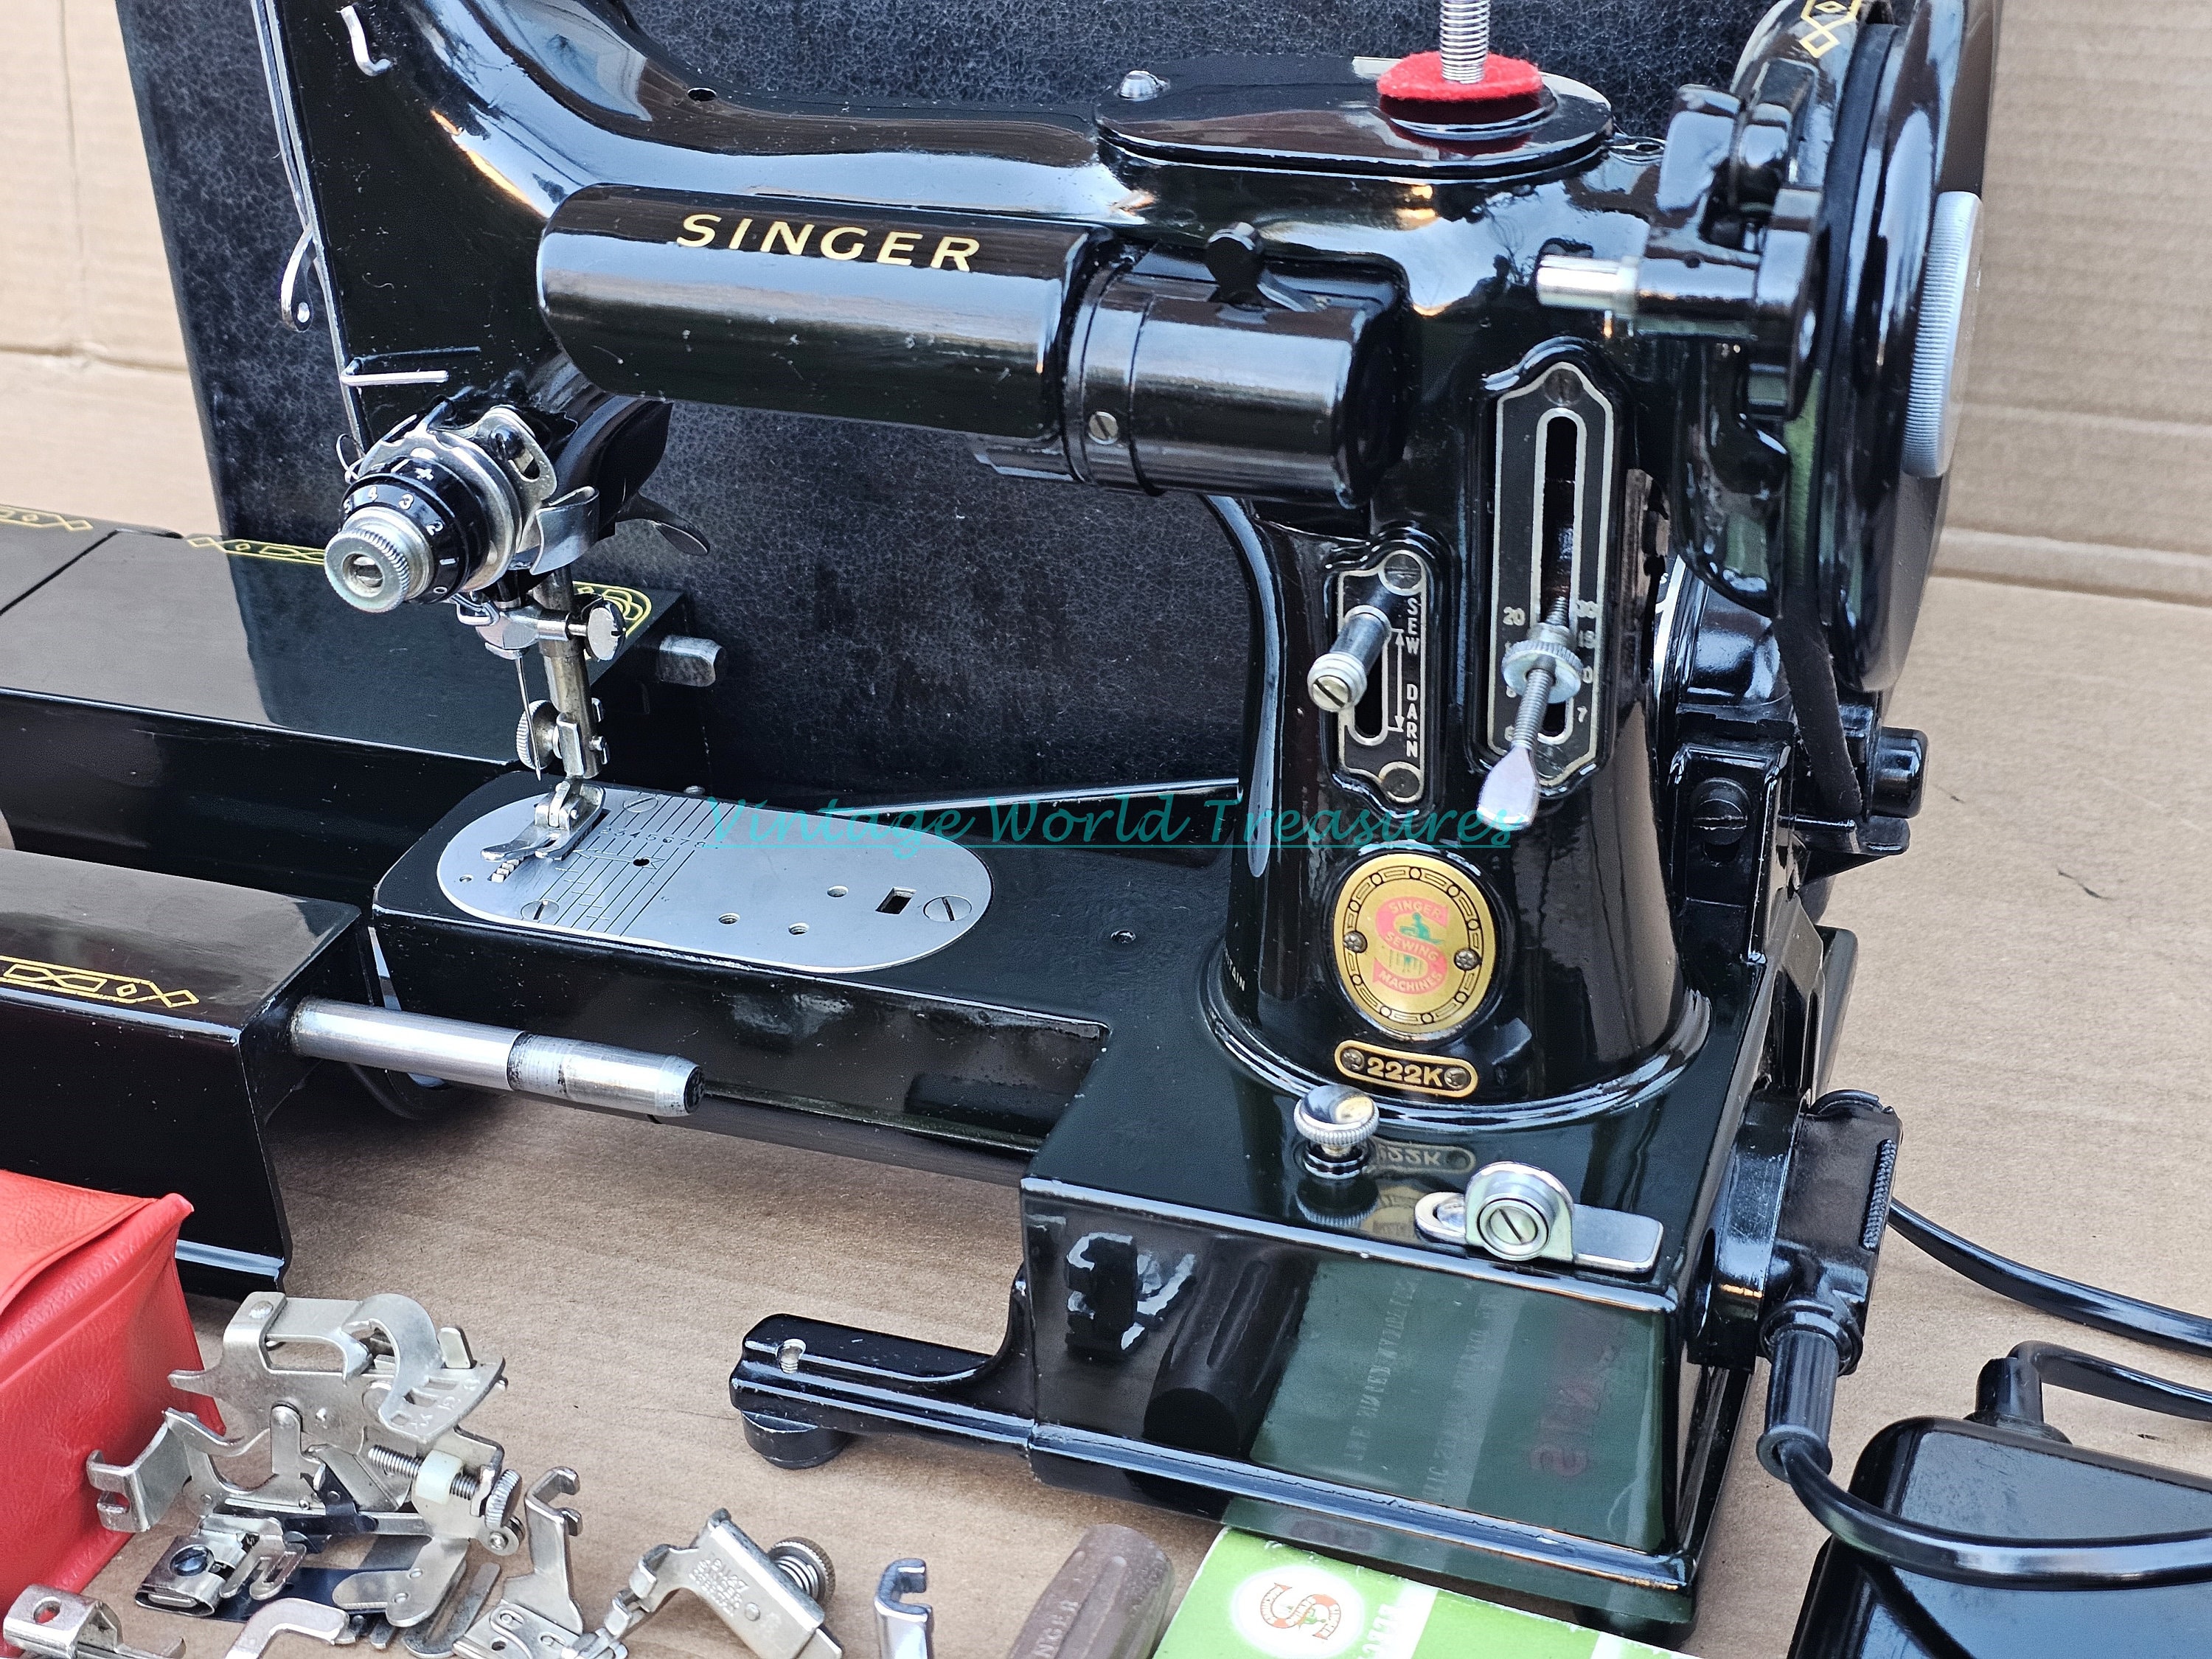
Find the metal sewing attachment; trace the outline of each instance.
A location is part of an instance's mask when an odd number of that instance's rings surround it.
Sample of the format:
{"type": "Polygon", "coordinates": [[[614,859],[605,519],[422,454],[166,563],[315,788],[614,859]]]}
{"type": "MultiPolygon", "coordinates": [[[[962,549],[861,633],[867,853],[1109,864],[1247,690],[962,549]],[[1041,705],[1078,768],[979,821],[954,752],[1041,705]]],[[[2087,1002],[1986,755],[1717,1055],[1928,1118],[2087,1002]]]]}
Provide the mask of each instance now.
{"type": "Polygon", "coordinates": [[[580,1490],[574,1471],[558,1468],[537,1481],[524,1500],[532,1571],[508,1582],[491,1610],[476,1616],[451,1647],[459,1659],[627,1659],[627,1639],[680,1590],[705,1601],[756,1659],[840,1659],[842,1650],[825,1628],[822,1605],[834,1590],[835,1571],[826,1553],[807,1540],[789,1538],[763,1551],[734,1524],[726,1510],[714,1511],[689,1547],[656,1546],[643,1556],[598,1627],[587,1630],[572,1589],[568,1540],[581,1531],[581,1518],[574,1510],[554,1507],[556,1500],[580,1490]]]}
{"type": "Polygon", "coordinates": [[[822,1605],[834,1591],[834,1571],[827,1554],[809,1540],[789,1538],[763,1551],[734,1524],[726,1510],[714,1512],[689,1547],[659,1545],[643,1555],[626,1586],[616,1593],[602,1632],[618,1643],[660,1609],[675,1592],[686,1591],[705,1601],[757,1659],[839,1659],[844,1650],[825,1627],[822,1605]]]}
{"type": "Polygon", "coordinates": [[[926,1592],[928,1584],[927,1563],[916,1558],[893,1562],[884,1570],[873,1601],[878,1630],[878,1659],[933,1659],[933,1611],[929,1606],[906,1599],[926,1592]]]}
{"type": "Polygon", "coordinates": [[[225,1659],[258,1659],[273,1641],[283,1635],[304,1635],[331,1646],[351,1645],[361,1637],[362,1620],[356,1615],[324,1603],[296,1599],[273,1601],[258,1610],[244,1625],[225,1655],[225,1659]]]}
{"type": "Polygon", "coordinates": [[[417,1303],[390,1294],[354,1301],[295,1298],[266,1291],[247,1298],[226,1329],[221,1358],[207,1371],[173,1373],[174,1387],[213,1398],[232,1434],[220,1435],[191,1413],[171,1407],[152,1440],[128,1464],[108,1463],[96,1452],[86,1462],[102,1524],[119,1532],[150,1531],[182,1498],[192,1525],[165,1550],[137,1592],[142,1605],[209,1617],[242,1595],[249,1604],[274,1601],[303,1561],[337,1538],[370,1534],[375,1540],[360,1569],[337,1583],[332,1599],[349,1613],[376,1614],[398,1631],[428,1621],[459,1579],[471,1542],[503,1553],[516,1542],[506,1511],[514,1487],[498,1444],[465,1431],[460,1423],[501,1384],[502,1361],[474,1355],[460,1330],[435,1325],[417,1303]],[[252,1486],[234,1483],[215,1466],[266,1445],[270,1473],[252,1486]]]}
{"type": "MultiPolygon", "coordinates": [[[[173,1386],[211,1397],[235,1432],[220,1436],[191,1413],[171,1408],[150,1443],[127,1466],[88,1460],[102,1521],[113,1530],[149,1531],[182,1498],[196,1524],[167,1547],[137,1592],[143,1605],[206,1617],[252,1608],[226,1659],[256,1659],[280,1635],[386,1648],[397,1638],[412,1659],[627,1659],[626,1638],[681,1590],[704,1600],[757,1659],[839,1659],[842,1650],[823,1624],[836,1573],[828,1554],[806,1539],[787,1538],[763,1550],[718,1510],[688,1546],[659,1545],[644,1554],[597,1629],[589,1627],[573,1590],[568,1540],[581,1532],[581,1516],[558,1502],[580,1490],[575,1471],[556,1467],[525,1490],[498,1444],[464,1431],[461,1421],[503,1383],[501,1360],[475,1356],[459,1329],[436,1326],[416,1303],[389,1294],[351,1301],[252,1296],[227,1328],[221,1359],[206,1371],[173,1373],[173,1386]],[[327,1601],[282,1594],[301,1562],[344,1536],[370,1535],[368,1555],[331,1587],[327,1601]],[[231,1482],[214,1465],[267,1445],[271,1472],[252,1486],[231,1482]],[[471,1546],[510,1556],[526,1540],[528,1571],[501,1580],[495,1563],[466,1574],[471,1546]]],[[[124,1648],[113,1614],[98,1602],[34,1586],[7,1616],[6,1639],[42,1659],[179,1659],[124,1648]]],[[[921,1629],[921,1647],[908,1634],[894,1659],[927,1659],[929,1610],[901,1601],[883,1620],[921,1629]]],[[[924,1587],[920,1562],[895,1563],[908,1590],[924,1587]]]]}
{"type": "Polygon", "coordinates": [[[602,532],[603,503],[590,483],[561,491],[556,466],[523,416],[501,404],[464,425],[436,410],[381,439],[349,471],[345,520],[326,549],[325,571],[335,591],[356,609],[381,613],[412,601],[447,599],[494,654],[517,662],[534,646],[542,661],[550,696],[526,702],[517,729],[517,756],[534,772],[562,774],[523,836],[483,850],[499,883],[531,859],[562,860],[604,812],[595,779],[609,756],[586,665],[612,660],[625,638],[622,616],[604,599],[580,602],[569,570],[602,532]]]}
{"type": "Polygon", "coordinates": [[[32,1584],[20,1594],[0,1623],[0,1638],[33,1659],[181,1659],[184,1645],[179,1640],[152,1652],[124,1644],[119,1621],[106,1603],[50,1586],[32,1584]]]}

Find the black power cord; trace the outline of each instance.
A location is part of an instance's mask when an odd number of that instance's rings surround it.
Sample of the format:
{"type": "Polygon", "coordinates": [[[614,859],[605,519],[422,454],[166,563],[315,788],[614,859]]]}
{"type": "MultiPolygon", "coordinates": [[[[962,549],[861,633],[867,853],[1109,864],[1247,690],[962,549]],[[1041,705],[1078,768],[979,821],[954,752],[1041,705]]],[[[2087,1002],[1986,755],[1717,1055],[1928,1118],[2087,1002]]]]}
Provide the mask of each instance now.
{"type": "Polygon", "coordinates": [[[2212,1358],[2212,1318],[2173,1310],[2051,1274],[1999,1255],[1945,1228],[1894,1200],[1889,1206],[1889,1224],[1895,1231],[1943,1265],[1983,1287],[2062,1320],[2176,1352],[2212,1358]]]}
{"type": "MultiPolygon", "coordinates": [[[[1857,1353],[1863,1300],[1832,1294],[1809,1282],[1779,1309],[1765,1331],[1771,1376],[1759,1458],[1839,1542],[1897,1571],[1956,1583],[2047,1589],[2140,1588],[2212,1581],[2212,1530],[2096,1539],[2020,1539],[1954,1531],[1908,1520],[1855,1496],[1833,1481],[1828,1437],[1837,1380],[1857,1353]]],[[[1997,1255],[1891,1200],[1887,1221],[1910,1242],[1977,1284],[2057,1317],[2162,1347],[2212,1358],[2212,1321],[2058,1277],[1997,1255]]],[[[1984,1369],[1976,1419],[2059,1438],[2042,1419],[2041,1391],[2046,1382],[2172,1415],[2212,1422],[2212,1395],[2074,1350],[2029,1342],[1984,1369]]],[[[1868,1246],[1879,1241],[1877,1221],[1869,1224],[1868,1246]]],[[[1875,1206],[1886,1196],[1877,1178],[1875,1206]]]]}
{"type": "Polygon", "coordinates": [[[1826,1448],[1799,1440],[1784,1444],[1775,1455],[1780,1474],[1814,1517],[1843,1544],[1901,1571],[1954,1582],[2021,1589],[2070,1589],[2140,1588],[2212,1581],[2212,1532],[2203,1531],[2100,1540],[2025,1540],[1954,1532],[1906,1521],[1853,1496],[1828,1477],[1826,1448]]]}

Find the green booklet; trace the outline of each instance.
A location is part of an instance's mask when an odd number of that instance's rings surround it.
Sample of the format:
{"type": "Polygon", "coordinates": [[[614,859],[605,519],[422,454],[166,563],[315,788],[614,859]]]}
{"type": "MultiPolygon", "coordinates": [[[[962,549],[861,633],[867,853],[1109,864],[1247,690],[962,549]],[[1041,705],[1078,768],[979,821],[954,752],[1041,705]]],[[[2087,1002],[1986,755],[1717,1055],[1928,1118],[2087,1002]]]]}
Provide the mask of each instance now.
{"type": "Polygon", "coordinates": [[[1667,1650],[1467,1597],[1233,1530],[1223,1530],[1210,1548],[1154,1659],[1682,1659],[1667,1650]]]}

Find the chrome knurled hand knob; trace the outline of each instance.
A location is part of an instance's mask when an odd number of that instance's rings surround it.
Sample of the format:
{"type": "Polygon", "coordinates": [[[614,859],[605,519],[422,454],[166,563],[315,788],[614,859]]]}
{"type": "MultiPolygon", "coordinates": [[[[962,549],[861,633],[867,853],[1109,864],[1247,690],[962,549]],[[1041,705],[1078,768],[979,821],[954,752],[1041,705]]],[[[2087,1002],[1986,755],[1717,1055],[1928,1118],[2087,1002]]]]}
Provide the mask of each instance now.
{"type": "Polygon", "coordinates": [[[1305,1165],[1311,1173],[1327,1179],[1346,1179],[1361,1172],[1366,1163],[1365,1146],[1380,1127],[1380,1114],[1371,1097],[1346,1085],[1320,1085],[1304,1092],[1293,1111],[1293,1127],[1307,1143],[1305,1165]]]}

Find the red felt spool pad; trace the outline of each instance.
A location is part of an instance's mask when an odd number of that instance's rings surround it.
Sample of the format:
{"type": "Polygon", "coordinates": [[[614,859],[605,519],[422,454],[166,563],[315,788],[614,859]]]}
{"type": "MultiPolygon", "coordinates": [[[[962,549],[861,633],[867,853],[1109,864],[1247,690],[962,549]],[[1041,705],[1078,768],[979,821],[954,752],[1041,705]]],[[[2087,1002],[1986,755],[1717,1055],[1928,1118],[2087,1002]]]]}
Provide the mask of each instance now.
{"type": "Polygon", "coordinates": [[[1492,52],[1486,58],[1483,79],[1470,83],[1445,78],[1440,52],[1428,52],[1401,58],[1381,76],[1378,89],[1386,113],[1402,113],[1410,118],[1480,125],[1510,120],[1533,113],[1541,106],[1546,92],[1541,73],[1533,63],[1492,52]]]}

